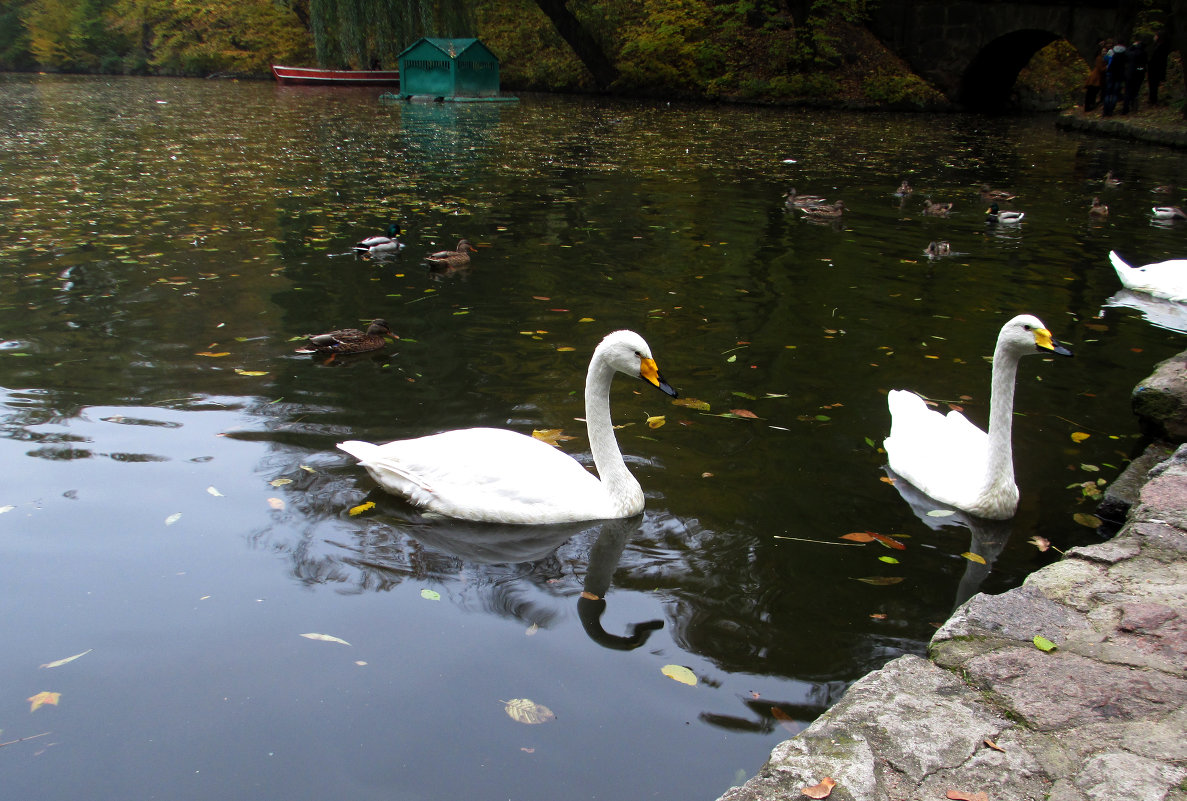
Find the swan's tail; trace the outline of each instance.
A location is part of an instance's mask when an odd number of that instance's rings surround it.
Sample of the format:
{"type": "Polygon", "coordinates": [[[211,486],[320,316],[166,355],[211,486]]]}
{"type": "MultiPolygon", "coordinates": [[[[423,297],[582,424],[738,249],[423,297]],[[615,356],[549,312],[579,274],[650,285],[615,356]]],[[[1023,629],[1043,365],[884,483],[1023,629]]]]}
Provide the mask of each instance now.
{"type": "Polygon", "coordinates": [[[370,461],[374,461],[378,457],[380,450],[379,446],[368,442],[351,440],[336,444],[338,448],[355,457],[359,462],[364,464],[370,461]]]}
{"type": "Polygon", "coordinates": [[[1109,258],[1113,266],[1119,273],[1132,267],[1126,262],[1114,251],[1109,251],[1109,258]]]}

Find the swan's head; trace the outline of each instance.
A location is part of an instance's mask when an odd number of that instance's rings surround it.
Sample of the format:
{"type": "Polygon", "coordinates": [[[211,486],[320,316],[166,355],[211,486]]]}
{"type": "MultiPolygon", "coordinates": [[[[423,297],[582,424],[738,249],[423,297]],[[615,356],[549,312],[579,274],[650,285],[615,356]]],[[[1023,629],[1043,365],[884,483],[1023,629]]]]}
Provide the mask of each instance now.
{"type": "Polygon", "coordinates": [[[1004,345],[1022,354],[1033,353],[1049,353],[1064,356],[1073,356],[1072,351],[1056,340],[1038,317],[1023,314],[1016,317],[1005,324],[1001,330],[998,340],[999,346],[1004,345]]]}
{"type": "Polygon", "coordinates": [[[594,355],[593,362],[603,361],[617,371],[629,375],[640,378],[673,397],[678,397],[677,392],[664,380],[652,355],[650,347],[640,335],[632,331],[622,330],[607,335],[598,346],[594,355]]]}

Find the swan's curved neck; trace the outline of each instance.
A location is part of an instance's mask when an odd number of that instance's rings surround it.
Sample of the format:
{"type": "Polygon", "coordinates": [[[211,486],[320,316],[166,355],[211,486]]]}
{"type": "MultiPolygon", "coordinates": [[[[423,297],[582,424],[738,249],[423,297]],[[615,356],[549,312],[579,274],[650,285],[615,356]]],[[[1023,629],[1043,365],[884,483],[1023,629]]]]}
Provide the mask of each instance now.
{"type": "Polygon", "coordinates": [[[990,414],[988,426],[988,449],[985,480],[986,489],[1004,486],[1014,486],[1014,473],[1012,457],[1012,434],[1013,406],[1017,369],[1021,354],[1012,351],[999,341],[995,349],[993,360],[990,399],[990,414]]]}
{"type": "Polygon", "coordinates": [[[612,499],[619,504],[636,495],[641,495],[641,487],[627,468],[615,437],[609,406],[609,392],[615,369],[596,354],[591,361],[587,375],[585,390],[585,412],[588,436],[595,465],[600,479],[612,499]]]}

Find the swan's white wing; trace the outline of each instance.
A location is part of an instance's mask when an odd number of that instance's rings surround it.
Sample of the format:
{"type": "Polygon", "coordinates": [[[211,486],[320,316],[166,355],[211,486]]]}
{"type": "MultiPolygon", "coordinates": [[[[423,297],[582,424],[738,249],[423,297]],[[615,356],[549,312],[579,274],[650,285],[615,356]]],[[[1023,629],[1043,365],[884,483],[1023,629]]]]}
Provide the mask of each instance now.
{"type": "Polygon", "coordinates": [[[1138,267],[1127,264],[1116,252],[1110,251],[1109,258],[1122,284],[1128,289],[1147,293],[1159,297],[1178,302],[1187,302],[1187,260],[1181,259],[1169,260],[1138,267]]]}
{"type": "Polygon", "coordinates": [[[887,397],[892,420],[891,433],[884,443],[891,469],[930,497],[961,508],[975,498],[984,486],[988,452],[988,438],[985,432],[973,425],[961,413],[953,411],[943,415],[928,408],[924,400],[915,393],[894,389],[887,397]]]}
{"type": "Polygon", "coordinates": [[[459,430],[381,445],[355,441],[342,442],[338,447],[356,457],[377,482],[389,490],[430,511],[459,519],[526,524],[614,517],[608,493],[600,481],[574,459],[550,445],[529,436],[500,429],[476,428],[459,430]]]}

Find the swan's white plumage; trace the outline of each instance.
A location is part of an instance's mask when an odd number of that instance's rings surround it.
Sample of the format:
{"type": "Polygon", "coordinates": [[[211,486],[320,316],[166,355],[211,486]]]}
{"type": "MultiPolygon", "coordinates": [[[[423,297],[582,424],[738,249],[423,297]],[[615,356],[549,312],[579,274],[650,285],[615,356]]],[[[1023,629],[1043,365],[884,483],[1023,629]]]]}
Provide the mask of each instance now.
{"type": "Polygon", "coordinates": [[[1006,519],[1016,511],[1019,496],[1013,470],[1011,436],[1014,387],[1018,360],[1027,353],[1072,354],[1053,338],[1041,321],[1030,315],[1019,315],[1008,322],[1001,328],[994,353],[988,433],[976,427],[959,412],[951,411],[945,415],[929,409],[921,397],[910,391],[892,390],[887,399],[892,420],[891,431],[884,444],[892,470],[931,498],[983,518],[1006,519]]]}
{"type": "Polygon", "coordinates": [[[587,430],[599,478],[587,471],[579,462],[543,441],[512,431],[488,428],[462,429],[379,445],[358,441],[345,441],[337,446],[356,458],[383,488],[435,514],[466,520],[520,524],[539,524],[628,517],[643,510],[644,492],[626,466],[614,436],[609,410],[609,388],[614,371],[640,377],[669,394],[676,394],[661,377],[645,341],[635,332],[621,331],[609,334],[595,350],[587,375],[585,398],[587,430]]]}
{"type": "Polygon", "coordinates": [[[1139,266],[1128,265],[1115,251],[1110,251],[1109,258],[1123,286],[1133,291],[1141,292],[1178,302],[1187,302],[1187,259],[1176,259],[1139,266]]]}

